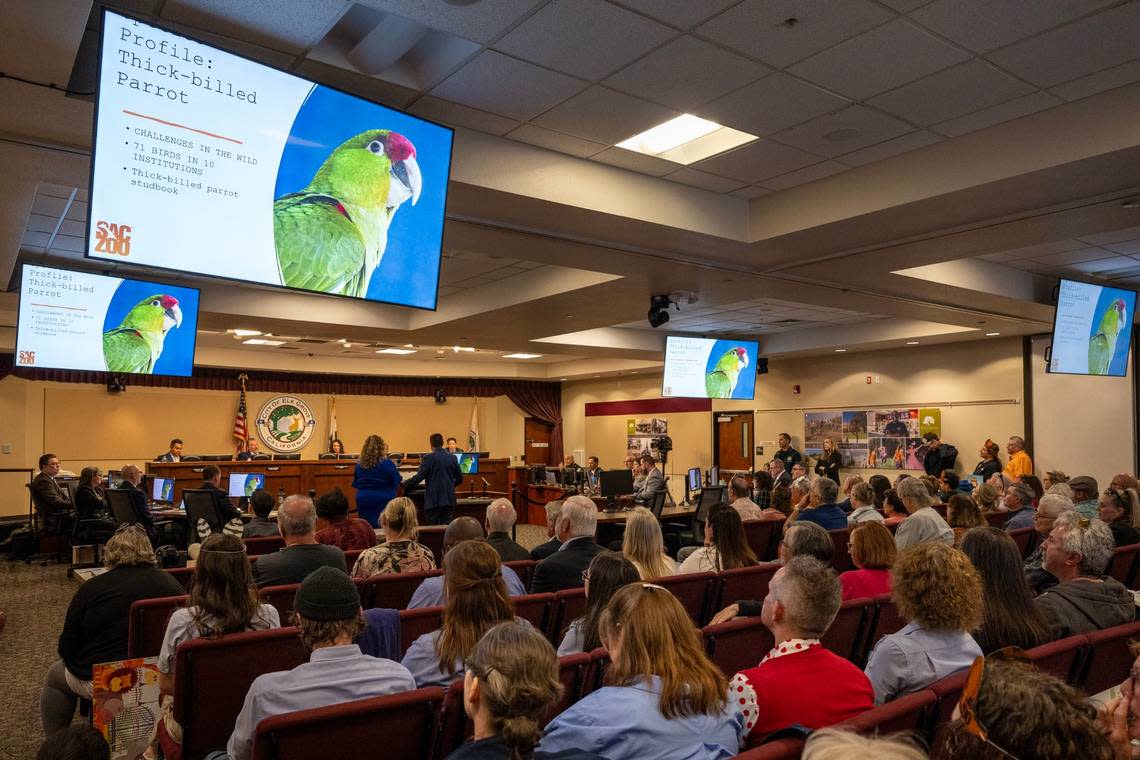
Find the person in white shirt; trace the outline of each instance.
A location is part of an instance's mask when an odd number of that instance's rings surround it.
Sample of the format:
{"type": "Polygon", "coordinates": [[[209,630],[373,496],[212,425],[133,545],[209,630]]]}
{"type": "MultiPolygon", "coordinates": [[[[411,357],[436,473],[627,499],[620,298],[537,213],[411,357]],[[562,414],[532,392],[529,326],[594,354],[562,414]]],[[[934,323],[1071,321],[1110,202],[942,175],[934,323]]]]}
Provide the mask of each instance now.
{"type": "Polygon", "coordinates": [[[750,488],[744,476],[737,475],[732,478],[730,485],[730,492],[733,499],[731,507],[738,512],[742,520],[754,520],[763,519],[763,511],[750,497],[750,488]]]}
{"type": "Polygon", "coordinates": [[[852,510],[848,516],[848,524],[852,526],[864,522],[880,522],[884,521],[884,516],[873,507],[873,493],[870,486],[863,482],[858,482],[851,489],[849,496],[852,510]]]}
{"type": "Polygon", "coordinates": [[[759,564],[756,556],[748,543],[739,513],[734,509],[718,505],[712,508],[705,524],[704,533],[705,545],[688,556],[682,564],[678,572],[682,574],[704,572],[716,572],[759,564]]]}
{"type": "Polygon", "coordinates": [[[895,534],[896,545],[899,552],[928,541],[937,541],[951,545],[955,542],[953,530],[932,506],[939,501],[936,496],[932,496],[926,486],[920,479],[912,477],[900,482],[897,487],[897,494],[909,513],[908,517],[899,524],[895,534]]]}

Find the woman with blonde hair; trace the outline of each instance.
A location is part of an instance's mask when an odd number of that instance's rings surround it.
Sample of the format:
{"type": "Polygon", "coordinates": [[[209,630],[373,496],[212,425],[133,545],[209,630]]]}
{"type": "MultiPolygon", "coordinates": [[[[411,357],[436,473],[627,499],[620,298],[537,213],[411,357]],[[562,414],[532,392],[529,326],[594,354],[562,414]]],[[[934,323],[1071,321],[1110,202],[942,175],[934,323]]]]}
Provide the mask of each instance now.
{"type": "Polygon", "coordinates": [[[994,512],[1000,511],[1001,495],[996,487],[987,481],[981,485],[973,492],[972,497],[983,514],[988,514],[994,512]]]}
{"type": "Polygon", "coordinates": [[[503,578],[499,555],[491,546],[482,541],[463,541],[449,550],[444,558],[445,605],[441,629],[420,636],[409,647],[402,661],[414,677],[417,687],[448,685],[465,667],[464,663],[481,637],[493,626],[502,622],[515,620],[513,606],[503,578]]]}
{"type": "Polygon", "coordinates": [[[838,486],[840,483],[840,470],[842,462],[842,457],[839,451],[835,447],[831,438],[823,438],[822,453],[818,456],[814,470],[817,476],[831,478],[838,486]]]}
{"type": "Polygon", "coordinates": [[[852,731],[835,728],[825,728],[812,732],[805,745],[800,760],[847,760],[860,757],[878,760],[925,760],[929,756],[914,742],[901,735],[883,737],[863,736],[852,731]]]}
{"type": "Polygon", "coordinates": [[[572,750],[592,752],[612,760],[643,760],[655,758],[693,758],[698,760],[731,757],[739,751],[743,720],[729,696],[727,679],[708,658],[696,629],[681,603],[663,587],[648,583],[632,583],[617,591],[601,619],[602,638],[612,661],[605,674],[606,686],[586,696],[551,721],[537,749],[550,754],[572,750]]]}
{"type": "Polygon", "coordinates": [[[388,502],[380,516],[380,526],[384,534],[385,542],[361,552],[350,574],[355,578],[366,578],[376,575],[435,570],[436,563],[431,549],[417,542],[418,533],[417,512],[414,504],[409,497],[397,497],[388,502]]]}
{"type": "Polygon", "coordinates": [[[356,503],[358,516],[366,520],[374,528],[378,527],[379,514],[390,500],[395,498],[401,477],[395,464],[387,456],[388,446],[379,435],[370,435],[364,442],[359,460],[355,466],[352,487],[357,490],[356,503]]]}
{"type": "Polygon", "coordinates": [[[665,554],[663,537],[659,521],[649,510],[643,507],[637,507],[630,514],[627,520],[622,543],[622,553],[637,569],[642,579],[647,580],[674,575],[677,571],[675,562],[665,554]]]}
{"type": "Polygon", "coordinates": [[[966,532],[975,527],[985,527],[988,522],[975,501],[968,495],[964,493],[956,493],[951,495],[947,503],[947,522],[955,533],[954,545],[958,546],[966,532]]]}

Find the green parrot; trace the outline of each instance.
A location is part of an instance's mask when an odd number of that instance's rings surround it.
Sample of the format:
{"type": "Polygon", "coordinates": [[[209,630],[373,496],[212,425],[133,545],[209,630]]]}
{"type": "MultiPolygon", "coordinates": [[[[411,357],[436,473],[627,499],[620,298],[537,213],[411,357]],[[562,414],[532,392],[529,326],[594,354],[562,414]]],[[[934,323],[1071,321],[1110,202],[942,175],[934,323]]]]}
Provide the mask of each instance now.
{"type": "Polygon", "coordinates": [[[366,296],[370,280],[384,254],[389,224],[398,207],[409,198],[415,204],[419,198],[422,183],[414,145],[403,135],[387,130],[369,130],[350,138],[333,150],[304,189],[275,199],[273,210],[275,244],[281,282],[288,287],[359,297],[366,296]]]}
{"type": "Polygon", "coordinates": [[[141,373],[146,374],[151,373],[162,352],[165,337],[169,330],[182,324],[182,315],[178,300],[171,295],[157,294],[140,301],[125,316],[119,326],[103,334],[103,350],[106,367],[109,372],[141,373]]]}
{"type": "Polygon", "coordinates": [[[1106,375],[1113,355],[1115,351],[1117,339],[1121,330],[1126,324],[1127,315],[1125,302],[1121,299],[1116,299],[1106,309],[1101,318],[1098,330],[1089,340],[1088,357],[1090,375],[1106,375]]]}
{"type": "Polygon", "coordinates": [[[705,384],[707,394],[709,398],[731,398],[741,371],[749,365],[748,355],[746,350],[742,347],[735,347],[723,354],[711,372],[706,373],[705,384]]]}

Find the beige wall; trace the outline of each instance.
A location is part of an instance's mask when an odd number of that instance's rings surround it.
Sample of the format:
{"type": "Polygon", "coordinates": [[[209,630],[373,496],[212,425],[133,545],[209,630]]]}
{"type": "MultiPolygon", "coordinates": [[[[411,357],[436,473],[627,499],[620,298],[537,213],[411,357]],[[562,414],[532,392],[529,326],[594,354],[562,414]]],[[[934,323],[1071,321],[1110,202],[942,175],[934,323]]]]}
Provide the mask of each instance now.
{"type": "MultiPolygon", "coordinates": [[[[33,467],[42,451],[51,451],[61,458],[64,468],[77,472],[88,464],[113,469],[126,462],[145,462],[166,450],[169,439],[176,436],[185,440],[185,453],[208,454],[227,453],[233,450],[231,432],[238,400],[235,392],[132,387],[124,394],[109,394],[102,385],[35,382],[9,377],[0,382],[0,445],[12,445],[11,454],[0,454],[0,468],[33,467]]],[[[426,450],[430,433],[439,432],[465,441],[475,399],[455,396],[442,405],[429,398],[337,396],[338,432],[350,452],[358,452],[366,435],[379,433],[395,451],[426,450]]],[[[481,446],[496,458],[522,455],[524,414],[504,396],[478,399],[481,446]]],[[[299,397],[310,406],[317,420],[316,431],[301,456],[312,459],[325,449],[328,431],[328,395],[304,394],[299,397]]],[[[27,511],[26,475],[0,475],[0,515],[21,514],[27,511]]],[[[265,401],[278,394],[249,392],[246,399],[251,420],[265,401]]]]}

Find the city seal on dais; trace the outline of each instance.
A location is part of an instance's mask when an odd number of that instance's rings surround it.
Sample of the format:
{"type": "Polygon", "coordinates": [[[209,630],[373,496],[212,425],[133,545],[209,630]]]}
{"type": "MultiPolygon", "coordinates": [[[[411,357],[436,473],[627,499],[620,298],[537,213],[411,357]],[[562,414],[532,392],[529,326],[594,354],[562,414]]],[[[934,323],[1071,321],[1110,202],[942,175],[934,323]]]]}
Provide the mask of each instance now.
{"type": "Polygon", "coordinates": [[[259,437],[264,444],[274,451],[281,453],[299,452],[309,441],[315,429],[315,418],[309,406],[297,397],[283,395],[272,398],[263,404],[257,415],[256,426],[259,437]]]}

